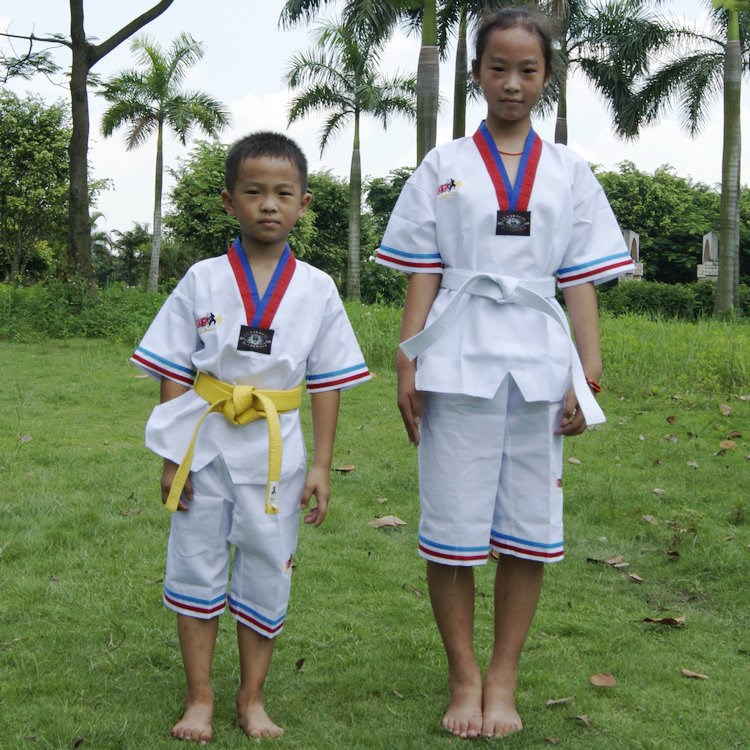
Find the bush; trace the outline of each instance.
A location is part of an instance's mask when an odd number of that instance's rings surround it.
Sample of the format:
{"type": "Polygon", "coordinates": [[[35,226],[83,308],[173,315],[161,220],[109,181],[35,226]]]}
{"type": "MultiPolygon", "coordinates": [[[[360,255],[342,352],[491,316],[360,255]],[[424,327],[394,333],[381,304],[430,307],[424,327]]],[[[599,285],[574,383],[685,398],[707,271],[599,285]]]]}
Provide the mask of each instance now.
{"type": "MultiPolygon", "coordinates": [[[[644,315],[652,319],[668,319],[673,318],[688,321],[692,321],[712,316],[716,293],[716,284],[709,279],[687,284],[667,284],[659,282],[647,281],[615,283],[600,289],[598,295],[601,309],[615,315],[634,314],[644,315]]],[[[750,288],[743,286],[740,292],[740,312],[750,316],[750,288]]]]}

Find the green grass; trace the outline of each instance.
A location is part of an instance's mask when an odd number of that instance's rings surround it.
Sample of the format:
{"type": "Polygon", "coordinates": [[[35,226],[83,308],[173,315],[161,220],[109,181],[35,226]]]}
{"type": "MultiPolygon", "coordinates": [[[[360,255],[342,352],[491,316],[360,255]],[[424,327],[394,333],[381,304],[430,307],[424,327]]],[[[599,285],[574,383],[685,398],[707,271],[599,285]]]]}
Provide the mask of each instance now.
{"type": "MultiPolygon", "coordinates": [[[[523,659],[519,699],[527,730],[502,742],[503,748],[544,748],[552,738],[565,748],[733,748],[750,746],[746,683],[750,662],[750,611],[747,604],[747,574],[750,564],[750,425],[749,329],[748,325],[656,323],[637,318],[603,320],[606,364],[603,405],[610,421],[566,443],[566,492],[566,561],[548,569],[544,592],[523,659]],[[604,671],[617,677],[615,689],[593,688],[588,677],[604,671]],[[685,617],[684,628],[644,623],[644,618],[685,617]],[[709,680],[686,679],[682,668],[707,675],[709,680]],[[601,561],[621,556],[628,567],[616,568],[601,561]],[[733,432],[736,449],[720,447],[733,432]],[[545,702],[567,697],[570,702],[548,707],[545,702]]],[[[4,406],[0,413],[0,746],[9,750],[36,748],[154,749],[179,747],[167,734],[182,705],[183,679],[172,614],[162,608],[160,597],[168,516],[158,499],[159,461],[143,448],[143,426],[157,395],[157,385],[126,363],[130,348],[99,339],[48,343],[0,343],[4,406]]],[[[364,308],[352,312],[376,380],[344,395],[335,465],[355,464],[352,473],[333,473],[333,507],[321,529],[302,528],[287,628],[279,640],[267,688],[269,712],[287,731],[273,747],[311,750],[445,748],[466,746],[440,731],[439,720],[446,700],[444,659],[429,608],[423,566],[414,549],[418,516],[415,451],[406,442],[394,402],[395,380],[390,363],[398,315],[364,308]],[[374,530],[367,521],[392,512],[408,522],[402,529],[374,530]]],[[[224,617],[215,661],[216,749],[248,747],[234,720],[233,698],[238,676],[233,622],[224,617]]],[[[477,574],[477,649],[486,661],[490,645],[493,565],[477,574]]]]}

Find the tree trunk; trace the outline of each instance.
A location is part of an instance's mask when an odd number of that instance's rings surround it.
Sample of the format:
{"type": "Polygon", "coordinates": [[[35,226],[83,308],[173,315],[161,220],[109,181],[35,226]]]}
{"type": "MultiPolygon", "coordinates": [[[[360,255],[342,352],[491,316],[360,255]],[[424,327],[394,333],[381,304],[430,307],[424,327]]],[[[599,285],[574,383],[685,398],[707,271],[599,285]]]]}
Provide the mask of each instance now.
{"type": "Polygon", "coordinates": [[[468,72],[467,47],[466,33],[467,29],[466,8],[466,3],[462,3],[456,49],[454,86],[453,138],[457,139],[466,135],[467,76],[468,72]]]}
{"type": "Polygon", "coordinates": [[[425,0],[422,27],[422,42],[417,71],[417,164],[421,163],[426,153],[436,145],[437,116],[439,85],[439,61],[437,39],[436,0],[425,0]]]}
{"type": "Polygon", "coordinates": [[[162,196],[163,174],[163,123],[159,120],[157,132],[157,150],[156,155],[155,178],[152,243],[148,285],[148,292],[154,292],[158,291],[161,234],[162,226],[162,196]]]}
{"type": "Polygon", "coordinates": [[[361,300],[360,279],[360,244],[361,192],[361,170],[359,124],[359,114],[355,112],[354,121],[354,137],[349,181],[348,242],[347,284],[346,295],[348,300],[357,301],[361,300]]]}
{"type": "Polygon", "coordinates": [[[559,92],[557,106],[557,111],[554,137],[555,143],[559,143],[567,145],[568,137],[567,112],[567,71],[563,71],[560,76],[558,84],[559,92]]]}
{"type": "Polygon", "coordinates": [[[724,65],[724,120],[722,174],[721,217],[719,256],[719,272],[714,312],[718,314],[739,306],[739,224],[740,166],[741,144],[740,110],[742,61],[739,37],[739,17],[737,11],[728,11],[729,26],[724,65]]]}
{"type": "Polygon", "coordinates": [[[101,59],[138,30],[163,13],[175,0],[162,0],[124,26],[100,45],[92,45],[85,40],[83,0],[69,0],[71,23],[71,42],[72,63],[70,80],[72,133],[69,147],[70,167],[68,234],[69,241],[68,258],[69,272],[78,273],[89,279],[93,278],[94,271],[91,254],[91,224],[89,212],[88,168],[88,142],[90,125],[87,92],[87,77],[92,67],[101,59]]]}
{"type": "Polygon", "coordinates": [[[70,82],[72,126],[72,132],[69,147],[69,157],[70,163],[68,233],[68,272],[79,273],[89,279],[93,277],[93,266],[91,256],[91,248],[88,181],[88,162],[89,114],[87,94],[87,79],[90,68],[89,49],[85,39],[83,4],[83,0],[70,0],[72,66],[70,82]]]}

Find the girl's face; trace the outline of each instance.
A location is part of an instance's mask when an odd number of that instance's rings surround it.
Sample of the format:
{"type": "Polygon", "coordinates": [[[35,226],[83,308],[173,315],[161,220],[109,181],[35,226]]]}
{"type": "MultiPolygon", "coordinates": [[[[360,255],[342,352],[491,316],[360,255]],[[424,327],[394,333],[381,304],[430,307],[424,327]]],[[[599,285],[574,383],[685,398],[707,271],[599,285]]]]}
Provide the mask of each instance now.
{"type": "Polygon", "coordinates": [[[539,100],[549,78],[539,37],[522,26],[515,26],[503,29],[496,29],[489,35],[481,60],[473,62],[473,77],[481,88],[488,105],[488,126],[492,124],[503,126],[530,122],[530,112],[539,100]]]}

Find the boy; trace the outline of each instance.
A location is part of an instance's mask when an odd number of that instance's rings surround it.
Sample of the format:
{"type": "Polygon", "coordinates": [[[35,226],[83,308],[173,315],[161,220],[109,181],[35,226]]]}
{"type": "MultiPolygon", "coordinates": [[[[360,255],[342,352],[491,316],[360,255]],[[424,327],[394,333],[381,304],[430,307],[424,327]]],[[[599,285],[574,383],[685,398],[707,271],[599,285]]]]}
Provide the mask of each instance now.
{"type": "Polygon", "coordinates": [[[238,219],[240,234],[225,255],[198,262],[186,273],[151,325],[131,361],[161,381],[161,402],[153,411],[146,429],[146,445],[165,460],[161,482],[162,498],[172,515],[163,598],[166,606],[177,613],[178,632],[187,685],[184,715],[172,729],[173,737],[204,743],[212,739],[213,696],[210,674],[219,616],[227,603],[237,623],[241,681],[237,699],[238,722],[249,738],[276,737],[284,732],[265,712],[263,691],[276,637],[284,625],[300,509],[307,508],[313,494],[317,499],[303,520],[317,528],[325,519],[330,491],[329,477],[341,390],[371,379],[333,281],[326,274],[294,258],[287,243],[288,235],[309,205],[306,159],[298,146],[284,135],[265,132],[250,135],[234,144],[227,155],[222,201],[227,212],[238,219]],[[314,459],[306,475],[306,456],[298,409],[303,378],[310,394],[314,440],[314,459]],[[235,552],[229,595],[225,594],[232,545],[235,552]]]}

